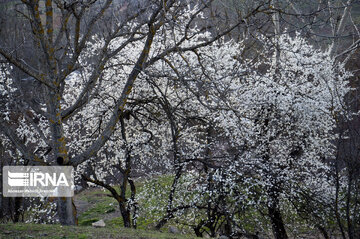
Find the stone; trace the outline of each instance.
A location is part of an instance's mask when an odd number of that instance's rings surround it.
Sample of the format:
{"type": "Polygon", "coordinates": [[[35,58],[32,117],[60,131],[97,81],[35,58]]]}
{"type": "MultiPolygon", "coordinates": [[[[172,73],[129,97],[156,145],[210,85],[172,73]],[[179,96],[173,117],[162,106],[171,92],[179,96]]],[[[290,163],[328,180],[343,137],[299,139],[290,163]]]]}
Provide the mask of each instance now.
{"type": "Polygon", "coordinates": [[[98,221],[93,223],[92,224],[93,227],[105,227],[106,224],[105,223],[102,219],[98,221]]]}
{"type": "Polygon", "coordinates": [[[74,191],[77,193],[78,193],[84,190],[84,188],[80,185],[75,185],[74,191]]]}
{"type": "Polygon", "coordinates": [[[177,234],[180,233],[178,229],[179,228],[177,228],[174,226],[169,226],[169,230],[168,228],[169,233],[177,234]]]}
{"type": "Polygon", "coordinates": [[[230,238],[224,235],[222,235],[217,239],[228,239],[230,238]]]}

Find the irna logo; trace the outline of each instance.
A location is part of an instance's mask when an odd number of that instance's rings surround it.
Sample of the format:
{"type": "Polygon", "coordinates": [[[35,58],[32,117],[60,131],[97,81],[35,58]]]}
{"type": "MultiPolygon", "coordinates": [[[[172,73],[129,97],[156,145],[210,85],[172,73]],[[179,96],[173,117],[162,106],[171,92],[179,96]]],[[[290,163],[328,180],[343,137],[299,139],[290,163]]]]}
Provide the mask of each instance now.
{"type": "Polygon", "coordinates": [[[73,166],[5,166],[2,173],[3,177],[3,195],[6,197],[73,197],[74,184],[73,171],[73,166]]]}
{"type": "Polygon", "coordinates": [[[8,172],[8,182],[9,186],[24,186],[22,187],[28,186],[32,187],[33,186],[50,186],[48,185],[57,186],[69,186],[69,183],[64,173],[57,174],[55,173],[50,174],[50,173],[37,172],[25,173],[13,173],[9,171],[8,172]]]}

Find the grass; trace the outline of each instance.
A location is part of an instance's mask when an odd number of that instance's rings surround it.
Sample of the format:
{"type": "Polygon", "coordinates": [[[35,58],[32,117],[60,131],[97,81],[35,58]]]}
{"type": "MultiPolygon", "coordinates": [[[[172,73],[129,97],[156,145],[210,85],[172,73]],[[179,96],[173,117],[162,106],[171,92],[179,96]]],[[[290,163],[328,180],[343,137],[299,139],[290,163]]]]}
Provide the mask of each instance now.
{"type": "MultiPolygon", "coordinates": [[[[5,238],[79,238],[83,239],[90,238],[130,238],[138,239],[153,238],[195,238],[193,229],[187,225],[196,223],[206,216],[203,211],[196,211],[196,215],[191,214],[196,221],[189,221],[189,215],[185,214],[176,219],[172,219],[159,231],[154,230],[155,225],[165,212],[160,212],[156,205],[163,209],[166,205],[166,200],[159,200],[159,196],[167,198],[167,190],[172,182],[172,176],[165,175],[145,182],[137,182],[137,191],[141,193],[142,191],[151,189],[153,197],[141,197],[139,203],[144,210],[139,212],[139,216],[137,219],[137,230],[124,228],[123,223],[116,200],[107,196],[109,193],[99,188],[90,188],[76,195],[75,200],[81,203],[82,207],[78,215],[79,226],[63,226],[56,224],[49,225],[41,224],[26,224],[22,223],[14,224],[10,223],[6,224],[0,224],[0,239],[5,238]],[[91,224],[102,219],[106,222],[105,228],[97,228],[91,227],[91,224]],[[171,234],[167,233],[170,226],[176,227],[182,234],[171,234]]],[[[240,219],[242,226],[246,231],[254,233],[258,231],[266,232],[267,236],[271,234],[271,226],[267,218],[262,215],[258,210],[252,209],[246,209],[240,219]]],[[[284,220],[293,226],[296,225],[295,230],[288,230],[289,235],[299,238],[313,238],[309,236],[318,234],[312,229],[303,226],[307,224],[301,221],[291,207],[286,207],[283,209],[284,215],[284,220]]]]}
{"type": "Polygon", "coordinates": [[[99,238],[104,239],[109,238],[120,239],[150,239],[154,238],[163,239],[167,238],[170,239],[176,239],[195,238],[187,235],[163,233],[156,231],[143,230],[137,229],[137,230],[120,227],[112,227],[108,226],[104,228],[96,228],[89,226],[62,226],[57,224],[53,225],[45,224],[30,224],[16,223],[18,224],[9,223],[7,224],[0,224],[0,239],[14,238],[18,239],[37,238],[66,239],[76,239],[99,238]]]}
{"type": "MultiPolygon", "coordinates": [[[[98,188],[95,188],[86,190],[75,196],[75,200],[80,200],[87,203],[91,206],[86,211],[78,215],[78,221],[80,226],[88,226],[92,223],[101,219],[103,219],[107,225],[116,226],[123,226],[123,221],[120,214],[117,201],[111,197],[108,197],[109,191],[98,188]],[[113,216],[109,216],[110,213],[113,216]]],[[[146,214],[146,218],[144,215],[140,215],[137,219],[137,225],[138,229],[145,229],[143,230],[153,229],[156,223],[155,218],[161,216],[151,211],[146,214]]],[[[145,184],[153,184],[157,186],[157,190],[160,190],[165,187],[171,185],[172,180],[172,176],[162,176],[148,182],[145,184]]],[[[141,206],[146,208],[150,208],[155,205],[159,206],[159,201],[150,200],[146,200],[141,202],[141,206]]],[[[144,182],[135,182],[138,193],[142,191],[144,187],[144,182]]],[[[130,190],[128,189],[126,193],[128,198],[130,195],[130,190]]],[[[119,187],[113,187],[118,191],[119,191],[119,187]]],[[[167,227],[161,230],[167,231],[167,227]]],[[[161,205],[165,207],[167,205],[161,205]]]]}
{"type": "MultiPolygon", "coordinates": [[[[79,226],[62,226],[58,224],[31,224],[19,223],[15,224],[11,223],[4,224],[0,224],[0,239],[15,238],[43,238],[66,239],[74,239],[99,238],[103,239],[110,238],[119,238],[128,239],[132,238],[136,239],[157,238],[161,239],[166,238],[172,239],[195,238],[194,236],[181,234],[174,234],[166,233],[167,228],[163,228],[163,232],[153,230],[154,223],[151,219],[140,217],[138,220],[138,229],[128,229],[123,227],[123,223],[116,200],[107,196],[109,193],[99,188],[94,188],[86,190],[75,196],[75,200],[85,202],[87,206],[78,215],[79,226]],[[91,226],[92,223],[101,219],[105,220],[106,225],[105,228],[95,228],[91,226]]],[[[140,188],[144,185],[138,184],[138,188],[140,188]]]]}
{"type": "Polygon", "coordinates": [[[114,212],[115,212],[116,208],[115,210],[116,205],[112,202],[116,200],[111,199],[113,200],[107,200],[101,201],[95,204],[91,208],[80,215],[79,215],[78,219],[79,221],[79,225],[82,226],[90,225],[92,224],[88,222],[93,222],[102,219],[102,216],[109,213],[114,212]]]}
{"type": "MultiPolygon", "coordinates": [[[[109,193],[99,188],[95,188],[83,191],[75,197],[77,200],[86,201],[92,206],[78,216],[80,226],[91,226],[92,223],[101,219],[105,221],[106,225],[110,227],[123,227],[123,221],[120,214],[116,200],[107,196],[109,193]],[[110,217],[109,212],[113,214],[110,217]]],[[[137,219],[137,228],[144,230],[154,230],[156,224],[165,212],[159,211],[159,208],[166,208],[167,200],[159,200],[159,196],[167,199],[169,188],[172,184],[173,176],[169,175],[165,175],[143,182],[137,182],[137,192],[140,193],[146,188],[151,188],[153,193],[153,197],[147,197],[138,202],[141,204],[141,209],[146,209],[139,213],[139,217],[137,219]]],[[[167,233],[169,226],[173,226],[183,233],[194,234],[193,229],[185,224],[192,224],[200,221],[202,217],[207,217],[203,212],[197,212],[196,219],[190,222],[188,216],[185,215],[176,219],[172,219],[160,230],[167,233]]],[[[241,221],[244,222],[244,228],[251,232],[255,232],[261,224],[262,227],[268,228],[268,225],[262,221],[256,220],[263,217],[258,212],[254,211],[250,211],[249,214],[244,215],[241,221]]]]}

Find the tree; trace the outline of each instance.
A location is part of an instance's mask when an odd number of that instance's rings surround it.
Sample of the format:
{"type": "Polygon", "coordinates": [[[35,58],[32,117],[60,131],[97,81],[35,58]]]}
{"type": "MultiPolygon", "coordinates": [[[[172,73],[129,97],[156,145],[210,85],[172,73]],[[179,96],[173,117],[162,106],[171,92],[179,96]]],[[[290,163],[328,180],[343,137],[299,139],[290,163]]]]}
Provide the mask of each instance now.
{"type": "MultiPolygon", "coordinates": [[[[314,177],[325,180],[325,174],[328,170],[324,159],[333,157],[334,149],[331,142],[336,138],[333,130],[336,126],[336,119],[342,115],[345,95],[349,90],[346,80],[352,75],[345,71],[343,65],[334,63],[329,51],[325,52],[316,51],[299,36],[292,39],[285,35],[278,37],[279,55],[273,58],[277,63],[268,62],[271,67],[263,76],[254,75],[249,79],[244,79],[245,83],[236,90],[236,103],[231,104],[237,109],[237,114],[242,116],[238,124],[243,128],[246,141],[240,142],[245,149],[242,157],[254,162],[254,171],[260,178],[259,184],[264,188],[267,198],[268,213],[273,227],[274,237],[279,238],[287,238],[280,208],[281,198],[291,196],[301,182],[307,182],[309,189],[314,177]]],[[[239,118],[234,114],[234,119],[239,118]]]]}
{"type": "MultiPolygon", "coordinates": [[[[137,78],[145,69],[174,52],[181,52],[192,51],[205,46],[221,38],[240,24],[239,22],[221,31],[217,31],[203,39],[198,38],[196,42],[191,40],[203,32],[203,28],[195,26],[206,21],[207,16],[203,14],[211,2],[183,1],[114,1],[51,1],[25,0],[21,1],[27,9],[19,11],[27,21],[27,34],[24,42],[30,45],[34,52],[31,59],[24,56],[20,43],[14,48],[9,48],[5,45],[0,45],[0,53],[6,61],[12,64],[15,72],[31,77],[42,85],[44,92],[44,102],[28,102],[28,106],[31,112],[35,113],[44,123],[43,128],[38,127],[36,134],[45,135],[44,142],[51,150],[42,160],[27,144],[22,143],[14,129],[16,124],[2,119],[0,129],[18,149],[25,159],[32,163],[68,165],[77,166],[95,155],[111,137],[124,113],[124,108],[137,78]],[[101,131],[96,138],[92,138],[81,152],[68,152],[72,139],[71,135],[76,132],[67,132],[67,125],[78,119],[76,115],[87,107],[99,90],[104,75],[108,74],[113,66],[111,60],[123,54],[127,56],[133,56],[131,61],[120,62],[116,63],[122,73],[121,86],[105,118],[101,131]],[[69,86],[66,81],[76,69],[82,71],[81,89],[71,104],[64,108],[65,93],[69,86]],[[96,50],[89,50],[89,43],[98,42],[96,50]],[[152,42],[163,40],[167,44],[154,46],[152,42]],[[137,51],[124,51],[134,45],[139,46],[137,51]],[[98,39],[93,38],[96,33],[98,39]],[[119,11],[117,15],[115,8],[119,11]]],[[[75,214],[70,198],[59,198],[58,206],[61,224],[75,224],[75,214]]],[[[267,8],[267,4],[263,3],[257,6],[256,11],[251,11],[239,21],[249,18],[257,12],[267,8]]],[[[77,129],[77,135],[81,135],[81,130],[77,129]]]]}
{"type": "MultiPolygon", "coordinates": [[[[212,45],[192,53],[184,54],[175,64],[170,66],[176,79],[182,81],[182,88],[188,89],[189,97],[175,96],[186,99],[178,102],[180,106],[194,108],[180,113],[184,119],[193,112],[207,112],[202,116],[204,127],[213,129],[215,133],[208,135],[203,131],[201,138],[206,138],[201,148],[206,149],[192,154],[188,151],[182,150],[181,172],[184,168],[192,168],[191,175],[183,175],[174,169],[174,178],[179,182],[176,187],[170,187],[167,195],[171,195],[172,204],[165,203],[163,222],[175,217],[179,218],[184,217],[185,222],[195,221],[193,227],[198,236],[209,230],[213,237],[217,231],[224,230],[228,236],[239,233],[256,235],[256,231],[248,232],[241,225],[241,220],[246,211],[255,209],[261,212],[265,209],[276,238],[288,238],[282,212],[282,208],[287,201],[300,203],[300,197],[308,191],[307,195],[312,195],[311,200],[323,202],[334,198],[334,187],[326,180],[331,171],[326,160],[334,158],[334,147],[336,120],[344,114],[343,108],[345,95],[349,92],[348,81],[351,74],[345,70],[344,65],[335,62],[328,51],[317,50],[299,35],[292,37],[283,34],[275,39],[260,38],[263,46],[255,60],[242,58],[242,52],[245,48],[242,44],[230,41],[212,45]],[[186,102],[191,98],[196,99],[197,103],[192,102],[192,107],[188,106],[186,102]],[[222,138],[222,145],[229,143],[225,149],[216,144],[222,138]],[[272,47],[275,40],[280,48],[275,50],[272,47]],[[174,69],[190,69],[184,73],[174,69]]],[[[326,219],[321,218],[317,228],[321,231],[326,219]]],[[[182,107],[176,106],[173,115],[182,107]]],[[[177,99],[170,98],[169,102],[177,102],[177,99]]],[[[179,150],[185,144],[178,143],[179,150]]]]}

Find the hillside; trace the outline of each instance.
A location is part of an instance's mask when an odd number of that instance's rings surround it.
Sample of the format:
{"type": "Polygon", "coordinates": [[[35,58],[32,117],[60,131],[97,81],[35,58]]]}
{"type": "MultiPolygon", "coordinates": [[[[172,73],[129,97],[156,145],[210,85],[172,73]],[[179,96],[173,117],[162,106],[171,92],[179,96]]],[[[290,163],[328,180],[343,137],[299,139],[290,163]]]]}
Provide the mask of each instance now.
{"type": "Polygon", "coordinates": [[[164,233],[153,231],[137,230],[127,229],[120,227],[114,227],[96,228],[89,226],[80,226],[76,227],[72,226],[50,225],[40,224],[22,224],[24,223],[15,224],[9,223],[11,224],[0,224],[0,239],[15,238],[51,238],[74,239],[99,238],[106,239],[104,238],[125,239],[131,239],[164,238],[170,238],[174,239],[179,238],[194,238],[182,235],[178,235],[174,234],[164,233]]]}

